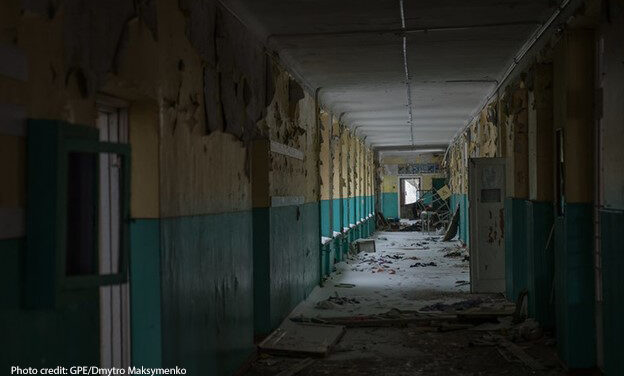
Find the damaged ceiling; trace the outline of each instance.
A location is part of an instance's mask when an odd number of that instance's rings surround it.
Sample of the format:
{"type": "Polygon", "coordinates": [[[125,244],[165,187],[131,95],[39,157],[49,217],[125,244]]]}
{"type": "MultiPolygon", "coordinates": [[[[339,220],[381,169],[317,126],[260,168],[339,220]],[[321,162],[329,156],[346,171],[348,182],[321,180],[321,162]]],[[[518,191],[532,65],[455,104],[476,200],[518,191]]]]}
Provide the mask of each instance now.
{"type": "Polygon", "coordinates": [[[318,91],[321,102],[373,146],[381,150],[434,148],[445,147],[457,133],[482,106],[485,99],[495,88],[516,54],[525,42],[556,10],[557,0],[477,0],[468,2],[460,0],[404,1],[404,30],[399,0],[221,0],[222,5],[258,36],[311,91],[318,91]],[[411,107],[413,119],[410,126],[402,37],[405,36],[411,107]]]}

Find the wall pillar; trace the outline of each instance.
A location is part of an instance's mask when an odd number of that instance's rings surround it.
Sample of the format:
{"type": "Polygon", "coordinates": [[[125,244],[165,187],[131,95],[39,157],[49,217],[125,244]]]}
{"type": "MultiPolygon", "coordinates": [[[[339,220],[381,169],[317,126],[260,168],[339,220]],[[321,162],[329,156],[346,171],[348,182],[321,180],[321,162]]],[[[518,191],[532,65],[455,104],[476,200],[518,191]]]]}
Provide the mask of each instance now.
{"type": "MultiPolygon", "coordinates": [[[[558,213],[555,222],[555,290],[557,341],[560,356],[569,368],[592,368],[596,365],[594,306],[593,228],[594,144],[594,133],[595,125],[593,104],[595,91],[594,74],[595,44],[594,33],[590,30],[570,30],[565,32],[555,49],[554,66],[555,71],[554,80],[554,127],[563,131],[563,213],[558,213]]],[[[559,180],[556,175],[555,182],[559,180]]]]}
{"type": "Polygon", "coordinates": [[[508,108],[506,129],[507,133],[506,170],[505,228],[505,263],[506,295],[509,300],[515,301],[521,291],[527,288],[527,271],[528,255],[526,243],[526,201],[529,195],[529,169],[528,146],[528,91],[524,81],[520,81],[511,88],[508,99],[508,108]]]}
{"type": "Polygon", "coordinates": [[[530,75],[528,98],[528,142],[529,196],[530,200],[526,202],[526,242],[528,254],[528,262],[527,266],[528,278],[527,282],[529,315],[537,320],[543,327],[550,328],[554,326],[554,306],[551,301],[551,293],[554,276],[554,257],[552,231],[554,231],[553,200],[554,190],[553,186],[554,146],[553,115],[553,93],[552,89],[553,75],[553,68],[551,63],[533,65],[530,75]]]}
{"type": "Polygon", "coordinates": [[[602,21],[600,29],[600,48],[599,52],[600,66],[600,89],[602,101],[602,108],[599,112],[600,126],[598,144],[600,152],[598,159],[600,164],[598,197],[600,206],[600,232],[599,236],[601,268],[598,277],[602,284],[600,291],[602,295],[599,300],[602,307],[602,328],[603,338],[598,344],[602,344],[605,374],[610,375],[624,374],[624,357],[622,357],[622,339],[624,335],[624,287],[622,283],[622,270],[624,270],[624,256],[621,239],[624,232],[624,172],[621,166],[624,156],[624,149],[621,144],[624,139],[624,107],[621,102],[624,95],[624,51],[621,47],[624,43],[624,5],[620,2],[608,2],[610,18],[602,21]]]}

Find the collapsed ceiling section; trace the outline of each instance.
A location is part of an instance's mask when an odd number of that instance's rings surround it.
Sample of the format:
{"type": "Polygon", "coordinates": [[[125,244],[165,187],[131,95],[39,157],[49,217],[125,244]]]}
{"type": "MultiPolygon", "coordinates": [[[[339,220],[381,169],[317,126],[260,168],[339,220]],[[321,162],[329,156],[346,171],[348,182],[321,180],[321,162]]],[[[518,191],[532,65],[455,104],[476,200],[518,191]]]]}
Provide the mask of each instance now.
{"type": "Polygon", "coordinates": [[[322,104],[376,148],[382,150],[401,150],[445,147],[459,129],[463,128],[495,88],[516,54],[526,41],[552,14],[558,4],[552,0],[476,0],[468,2],[461,0],[404,0],[401,13],[401,0],[222,0],[222,4],[258,35],[264,42],[311,91],[318,91],[322,104]]]}

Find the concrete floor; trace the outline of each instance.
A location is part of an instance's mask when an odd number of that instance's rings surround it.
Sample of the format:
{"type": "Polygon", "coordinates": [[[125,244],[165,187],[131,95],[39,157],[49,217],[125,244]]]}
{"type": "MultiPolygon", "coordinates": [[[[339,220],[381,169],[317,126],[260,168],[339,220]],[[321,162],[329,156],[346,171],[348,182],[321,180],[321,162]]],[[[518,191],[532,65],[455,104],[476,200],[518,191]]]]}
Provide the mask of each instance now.
{"type": "Polygon", "coordinates": [[[462,261],[462,257],[450,258],[443,255],[453,251],[466,252],[457,241],[449,242],[437,242],[438,237],[435,233],[409,232],[378,232],[373,237],[376,243],[377,253],[360,253],[343,262],[336,264],[334,273],[326,280],[322,287],[317,287],[308,298],[296,307],[291,316],[323,317],[383,313],[392,308],[407,310],[417,309],[442,299],[454,302],[465,298],[465,294],[469,291],[469,286],[458,282],[467,282],[469,278],[468,262],[462,261]],[[318,302],[336,294],[341,297],[356,298],[360,304],[335,305],[332,309],[319,310],[315,308],[318,302]],[[422,266],[409,267],[417,263],[426,264],[434,262],[436,266],[422,266]],[[353,288],[335,287],[340,284],[355,284],[353,288]]]}
{"type": "MultiPolygon", "coordinates": [[[[504,330],[487,330],[486,324],[467,330],[440,332],[433,328],[409,324],[405,327],[349,328],[327,357],[316,360],[297,375],[519,375],[556,375],[563,374],[555,354],[554,341],[546,335],[531,341],[526,341],[512,325],[503,325],[504,330]],[[490,345],[492,336],[501,334],[514,342],[542,364],[546,370],[534,371],[495,345],[490,345]]],[[[452,303],[468,299],[480,298],[493,304],[502,304],[500,295],[470,295],[468,285],[456,282],[469,280],[468,261],[463,260],[465,251],[458,242],[437,242],[437,235],[414,232],[376,233],[377,252],[368,254],[361,253],[336,266],[336,270],[322,287],[316,288],[307,300],[301,303],[289,317],[324,317],[353,316],[383,313],[393,308],[404,310],[416,310],[435,303],[452,303]],[[336,304],[319,303],[336,294],[352,303],[336,304]],[[437,266],[410,266],[418,262],[428,264],[432,262],[437,266]],[[337,284],[354,284],[354,287],[338,287],[337,284]],[[444,257],[451,252],[460,252],[454,257],[444,257]]],[[[247,371],[246,375],[274,375],[297,364],[301,359],[260,354],[247,371]]]]}

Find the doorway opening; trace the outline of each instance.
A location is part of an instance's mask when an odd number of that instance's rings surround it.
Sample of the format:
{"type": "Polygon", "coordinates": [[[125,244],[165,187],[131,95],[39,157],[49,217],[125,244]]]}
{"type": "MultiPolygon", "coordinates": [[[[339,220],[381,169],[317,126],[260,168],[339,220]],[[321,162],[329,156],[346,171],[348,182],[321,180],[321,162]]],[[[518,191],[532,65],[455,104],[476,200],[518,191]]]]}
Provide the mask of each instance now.
{"type": "Polygon", "coordinates": [[[418,218],[417,207],[417,203],[421,196],[421,179],[418,177],[405,177],[400,179],[400,189],[399,193],[400,211],[399,215],[401,219],[413,220],[418,218]]]}

